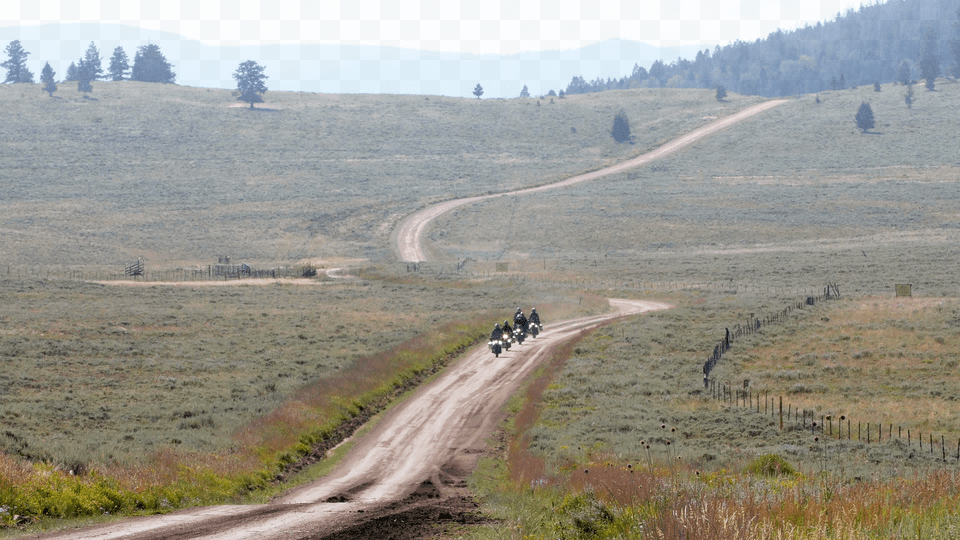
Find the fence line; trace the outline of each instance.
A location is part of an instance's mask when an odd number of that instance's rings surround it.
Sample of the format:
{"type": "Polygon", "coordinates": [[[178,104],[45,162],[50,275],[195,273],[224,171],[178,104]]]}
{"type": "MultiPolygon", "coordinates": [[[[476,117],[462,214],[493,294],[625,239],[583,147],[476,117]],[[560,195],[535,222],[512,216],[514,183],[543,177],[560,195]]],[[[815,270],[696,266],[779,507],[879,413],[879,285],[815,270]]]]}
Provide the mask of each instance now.
{"type": "MultiPolygon", "coordinates": [[[[794,311],[801,309],[806,305],[814,305],[818,302],[840,297],[839,290],[834,283],[825,288],[822,295],[806,298],[804,302],[799,302],[763,318],[751,318],[749,322],[735,326],[733,332],[728,328],[724,337],[714,349],[704,366],[704,388],[709,391],[711,398],[733,407],[738,407],[779,420],[779,430],[791,429],[810,430],[812,435],[839,440],[854,440],[852,419],[843,414],[837,418],[829,414],[817,416],[815,411],[798,408],[787,402],[785,410],[783,396],[774,401],[769,392],[754,392],[749,389],[749,380],[744,380],[743,389],[735,388],[728,384],[723,384],[708,376],[711,371],[736,338],[753,334],[766,325],[782,321],[794,311]]],[[[884,423],[857,422],[856,440],[870,444],[894,440],[893,423],[887,423],[887,433],[884,439],[884,423]]],[[[945,435],[939,435],[940,460],[947,463],[947,444],[945,435]]],[[[935,448],[938,442],[934,434],[928,432],[927,451],[930,455],[935,455],[935,448]]],[[[908,449],[913,448],[914,440],[912,430],[907,429],[905,438],[908,449]]],[[[924,450],[923,433],[917,433],[916,442],[920,451],[924,450]]],[[[898,425],[896,439],[904,441],[904,429],[898,425]]],[[[960,464],[960,438],[958,438],[955,459],[960,464]]]]}
{"type": "MultiPolygon", "coordinates": [[[[906,443],[907,449],[912,449],[916,445],[919,450],[935,457],[939,454],[940,460],[946,463],[948,456],[948,443],[944,434],[938,436],[928,432],[925,443],[923,432],[914,433],[910,428],[905,430],[899,424],[895,433],[893,423],[871,422],[858,421],[856,431],[853,430],[852,419],[846,415],[835,416],[828,414],[817,415],[815,411],[794,406],[789,403],[785,404],[783,396],[772,397],[769,392],[754,392],[748,388],[741,389],[709,379],[707,387],[711,398],[724,404],[767,416],[779,421],[780,431],[793,430],[810,431],[814,437],[842,441],[856,441],[870,444],[888,442],[895,439],[906,443]]],[[[950,447],[949,456],[960,464],[960,438],[958,438],[956,452],[950,447]]]]}
{"type": "Polygon", "coordinates": [[[808,296],[803,300],[790,305],[779,311],[760,318],[752,317],[748,320],[733,327],[733,331],[729,328],[725,328],[725,335],[717,344],[703,366],[703,378],[705,388],[708,383],[709,375],[719,362],[725,352],[731,348],[732,342],[741,337],[752,335],[768,325],[781,322],[791,315],[794,311],[799,310],[806,306],[813,306],[819,302],[840,297],[839,289],[836,284],[831,284],[824,288],[822,294],[815,296],[808,296]]]}
{"type": "Polygon", "coordinates": [[[253,278],[279,278],[312,277],[317,275],[315,268],[307,266],[286,266],[263,269],[253,268],[246,264],[228,265],[207,265],[186,267],[153,269],[139,261],[117,268],[72,268],[60,266],[24,266],[0,265],[0,278],[68,279],[86,281],[117,281],[122,280],[156,282],[185,281],[223,281],[253,278]]]}

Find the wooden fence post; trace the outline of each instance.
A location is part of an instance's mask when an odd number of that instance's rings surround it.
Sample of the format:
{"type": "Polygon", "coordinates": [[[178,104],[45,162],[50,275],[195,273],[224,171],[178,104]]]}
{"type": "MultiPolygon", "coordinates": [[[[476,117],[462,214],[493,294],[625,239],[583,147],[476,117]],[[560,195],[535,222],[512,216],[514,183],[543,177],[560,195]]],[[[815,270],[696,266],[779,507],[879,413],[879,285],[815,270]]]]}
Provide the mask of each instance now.
{"type": "MultiPolygon", "coordinates": [[[[781,432],[783,430],[783,426],[784,422],[783,419],[783,398],[781,395],[779,398],[779,410],[780,428],[781,432]]],[[[960,448],[960,443],[958,443],[958,448],[960,448]]],[[[960,453],[960,451],[957,452],[960,453]]]]}

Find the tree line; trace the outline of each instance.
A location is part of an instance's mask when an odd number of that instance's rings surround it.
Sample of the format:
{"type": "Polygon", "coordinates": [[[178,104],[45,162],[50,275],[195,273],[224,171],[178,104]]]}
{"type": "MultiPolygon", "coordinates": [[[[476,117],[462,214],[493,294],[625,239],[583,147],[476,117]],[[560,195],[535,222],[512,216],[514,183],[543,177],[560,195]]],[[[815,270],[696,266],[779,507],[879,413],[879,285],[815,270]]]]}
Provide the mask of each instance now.
{"type": "Polygon", "coordinates": [[[737,93],[770,97],[794,95],[880,83],[899,82],[907,85],[918,79],[925,79],[927,87],[932,90],[935,78],[946,73],[960,78],[960,0],[889,0],[885,3],[860,6],[859,10],[848,9],[843,16],[839,12],[833,20],[787,32],[778,30],[752,43],[740,41],[698,52],[693,60],[679,58],[674,62],[655,61],[648,70],[636,64],[628,77],[588,80],[575,75],[565,90],[566,95],[617,89],[653,87],[716,88],[720,86],[737,93]]]}
{"type": "MultiPolygon", "coordinates": [[[[137,49],[131,66],[128,56],[122,47],[115,48],[105,72],[99,50],[92,41],[84,54],[78,61],[71,63],[61,83],[76,82],[78,91],[86,95],[93,91],[92,82],[98,80],[121,81],[125,80],[155,83],[174,84],[177,77],[157,44],[143,45],[137,49]]],[[[235,94],[239,100],[248,102],[250,106],[263,101],[262,96],[266,91],[264,67],[251,60],[242,63],[233,75],[238,85],[235,94]]],[[[31,54],[24,50],[19,40],[13,40],[5,49],[8,59],[0,64],[6,71],[5,83],[34,83],[34,75],[26,66],[27,57],[31,54]]],[[[52,97],[57,88],[56,73],[47,61],[40,73],[44,91],[52,97]]]]}

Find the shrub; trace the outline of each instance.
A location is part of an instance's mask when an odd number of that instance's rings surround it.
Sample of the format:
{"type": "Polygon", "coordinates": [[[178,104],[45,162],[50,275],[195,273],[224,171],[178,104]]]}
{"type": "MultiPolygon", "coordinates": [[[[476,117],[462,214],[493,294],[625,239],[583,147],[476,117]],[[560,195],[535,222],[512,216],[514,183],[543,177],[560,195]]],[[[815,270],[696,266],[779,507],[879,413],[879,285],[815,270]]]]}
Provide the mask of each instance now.
{"type": "Polygon", "coordinates": [[[796,474],[796,470],[782,457],[776,454],[767,454],[759,457],[750,463],[746,468],[746,472],[752,474],[766,476],[791,476],[796,474]]]}

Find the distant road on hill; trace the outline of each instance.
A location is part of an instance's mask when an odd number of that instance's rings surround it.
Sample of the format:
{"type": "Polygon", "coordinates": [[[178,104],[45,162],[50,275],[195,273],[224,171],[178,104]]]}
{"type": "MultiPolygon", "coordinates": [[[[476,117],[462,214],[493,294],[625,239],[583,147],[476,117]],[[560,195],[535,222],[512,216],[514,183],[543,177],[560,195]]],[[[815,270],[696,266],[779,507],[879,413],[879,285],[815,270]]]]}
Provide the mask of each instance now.
{"type": "Polygon", "coordinates": [[[771,100],[753,106],[710,123],[666,143],[658,148],[640,156],[618,164],[551,184],[515,191],[446,201],[426,208],[412,215],[401,222],[396,231],[396,251],[401,261],[420,262],[428,260],[423,245],[423,235],[431,221],[443,214],[461,206],[488,199],[510,195],[521,195],[565,187],[619,173],[642,166],[686,147],[701,139],[786,102],[786,100],[771,100]]]}

